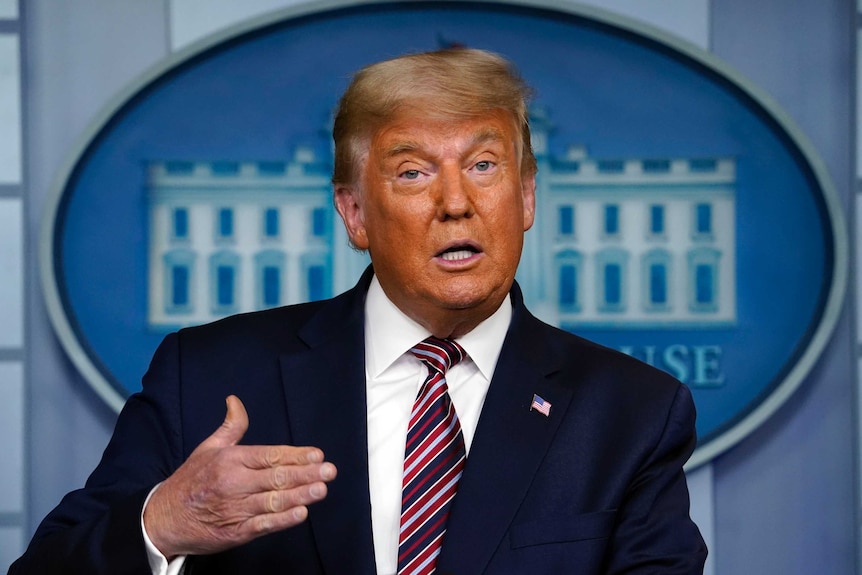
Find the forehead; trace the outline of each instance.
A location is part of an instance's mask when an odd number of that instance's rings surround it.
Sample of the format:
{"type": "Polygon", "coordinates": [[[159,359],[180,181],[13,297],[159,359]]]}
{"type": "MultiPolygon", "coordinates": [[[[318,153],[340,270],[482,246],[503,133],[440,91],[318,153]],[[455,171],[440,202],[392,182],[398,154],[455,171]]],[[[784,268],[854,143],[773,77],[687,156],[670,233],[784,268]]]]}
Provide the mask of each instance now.
{"type": "Polygon", "coordinates": [[[510,113],[500,110],[495,110],[478,116],[468,117],[441,117],[418,110],[409,109],[400,111],[376,130],[371,138],[371,151],[380,159],[408,152],[435,149],[451,149],[470,148],[479,144],[499,143],[508,148],[511,144],[517,146],[519,140],[514,118],[510,113]]]}

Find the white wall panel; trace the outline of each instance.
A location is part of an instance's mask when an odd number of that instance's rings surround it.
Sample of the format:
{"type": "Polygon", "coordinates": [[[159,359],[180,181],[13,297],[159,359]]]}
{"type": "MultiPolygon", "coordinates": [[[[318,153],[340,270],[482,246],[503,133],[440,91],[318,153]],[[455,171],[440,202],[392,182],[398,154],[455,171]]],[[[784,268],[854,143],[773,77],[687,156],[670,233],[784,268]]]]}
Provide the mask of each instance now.
{"type": "MultiPolygon", "coordinates": [[[[862,145],[859,144],[859,139],[862,134],[862,58],[858,53],[862,48],[862,31],[857,30],[856,38],[857,42],[856,73],[856,134],[857,142],[855,147],[856,169],[857,178],[862,178],[862,145]]],[[[862,5],[862,0],[859,0],[861,7],[862,5]]]]}
{"type": "Polygon", "coordinates": [[[0,19],[18,19],[18,0],[0,0],[0,19]]]}
{"type": "Polygon", "coordinates": [[[23,529],[18,527],[0,527],[0,573],[5,573],[13,561],[23,552],[24,540],[23,529]]]}
{"type": "Polygon", "coordinates": [[[277,9],[301,3],[297,0],[246,0],[239,2],[232,0],[170,0],[171,48],[176,50],[217,31],[250,18],[258,16],[277,9]]]}
{"type": "Polygon", "coordinates": [[[17,35],[2,35],[0,39],[0,183],[19,183],[21,179],[21,125],[19,43],[17,35]]]}
{"type": "MultiPolygon", "coordinates": [[[[859,228],[862,226],[862,193],[857,193],[855,201],[855,220],[856,224],[855,243],[853,269],[858,270],[862,270],[862,229],[859,228]]],[[[862,303],[857,303],[854,308],[856,313],[856,335],[858,343],[862,344],[862,303]]],[[[862,273],[857,272],[850,277],[855,277],[855,294],[849,294],[855,297],[857,302],[862,302],[862,273]]],[[[857,132],[857,138],[856,149],[858,155],[862,146],[858,141],[862,132],[857,132]]],[[[862,384],[862,371],[860,371],[859,383],[862,384]]],[[[860,169],[860,165],[857,161],[857,170],[860,169]]],[[[857,57],[862,59],[862,53],[857,57]]],[[[860,398],[862,398],[862,392],[860,392],[860,398]]]]}
{"type": "Polygon", "coordinates": [[[687,474],[687,478],[691,501],[690,515],[699,528],[710,552],[703,575],[714,575],[715,571],[714,548],[714,502],[713,467],[711,463],[700,466],[687,474]]]}
{"type": "Polygon", "coordinates": [[[22,250],[22,201],[18,199],[0,199],[0,348],[17,348],[23,345],[23,296],[22,287],[23,283],[22,250]]]}
{"type": "Polygon", "coordinates": [[[21,362],[1,362],[0,367],[0,436],[0,451],[3,455],[0,467],[0,513],[19,513],[23,511],[23,478],[24,474],[23,457],[23,370],[21,362]]]}
{"type": "MultiPolygon", "coordinates": [[[[232,0],[170,0],[171,36],[171,48],[176,50],[219,30],[247,19],[278,9],[307,2],[300,0],[246,0],[239,2],[232,0]]],[[[582,4],[588,4],[632,18],[637,19],[679,36],[703,48],[709,47],[709,0],[583,0],[582,4]]]]}
{"type": "Polygon", "coordinates": [[[579,0],[584,4],[588,4],[641,21],[676,35],[704,49],[709,48],[709,0],[579,0]]]}

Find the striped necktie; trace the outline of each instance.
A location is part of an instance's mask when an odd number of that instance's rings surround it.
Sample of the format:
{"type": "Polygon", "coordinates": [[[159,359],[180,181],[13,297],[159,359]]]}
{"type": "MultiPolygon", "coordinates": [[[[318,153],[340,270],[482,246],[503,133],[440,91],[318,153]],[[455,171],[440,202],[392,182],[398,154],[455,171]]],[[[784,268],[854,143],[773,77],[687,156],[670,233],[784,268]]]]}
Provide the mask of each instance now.
{"type": "Polygon", "coordinates": [[[429,575],[435,571],[437,557],[440,552],[449,512],[466,459],[466,450],[460,424],[449,396],[445,375],[448,369],[466,357],[466,352],[454,340],[442,340],[432,336],[412,348],[411,352],[427,366],[429,374],[420,389],[412,410],[407,434],[402,489],[402,508],[399,539],[398,575],[429,575]]]}

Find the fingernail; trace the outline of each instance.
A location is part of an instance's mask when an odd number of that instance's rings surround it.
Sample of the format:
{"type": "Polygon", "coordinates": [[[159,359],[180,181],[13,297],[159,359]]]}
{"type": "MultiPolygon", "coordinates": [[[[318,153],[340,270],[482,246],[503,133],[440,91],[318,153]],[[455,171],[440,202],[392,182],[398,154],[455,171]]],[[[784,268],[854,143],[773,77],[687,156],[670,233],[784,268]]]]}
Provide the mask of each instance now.
{"type": "Polygon", "coordinates": [[[324,463],[321,467],[321,475],[322,479],[327,480],[334,478],[335,474],[335,467],[330,463],[324,463]]]}
{"type": "Polygon", "coordinates": [[[315,449],[309,452],[307,456],[307,463],[315,463],[323,461],[323,455],[321,451],[315,449]]]}
{"type": "Polygon", "coordinates": [[[315,484],[310,487],[310,488],[309,492],[312,497],[317,498],[321,497],[323,494],[323,488],[319,485],[315,484]]]}

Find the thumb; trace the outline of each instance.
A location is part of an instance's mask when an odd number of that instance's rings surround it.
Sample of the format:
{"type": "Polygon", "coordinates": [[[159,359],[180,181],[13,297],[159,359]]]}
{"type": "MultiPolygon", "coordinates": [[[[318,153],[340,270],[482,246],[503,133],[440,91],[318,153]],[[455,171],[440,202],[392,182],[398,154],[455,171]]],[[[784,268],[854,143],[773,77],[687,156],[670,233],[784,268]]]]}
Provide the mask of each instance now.
{"type": "Polygon", "coordinates": [[[249,424],[247,412],[241,400],[233,394],[226,398],[227,412],[223,423],[200,445],[208,447],[225,447],[237,444],[242,438],[246,432],[249,424]]]}

